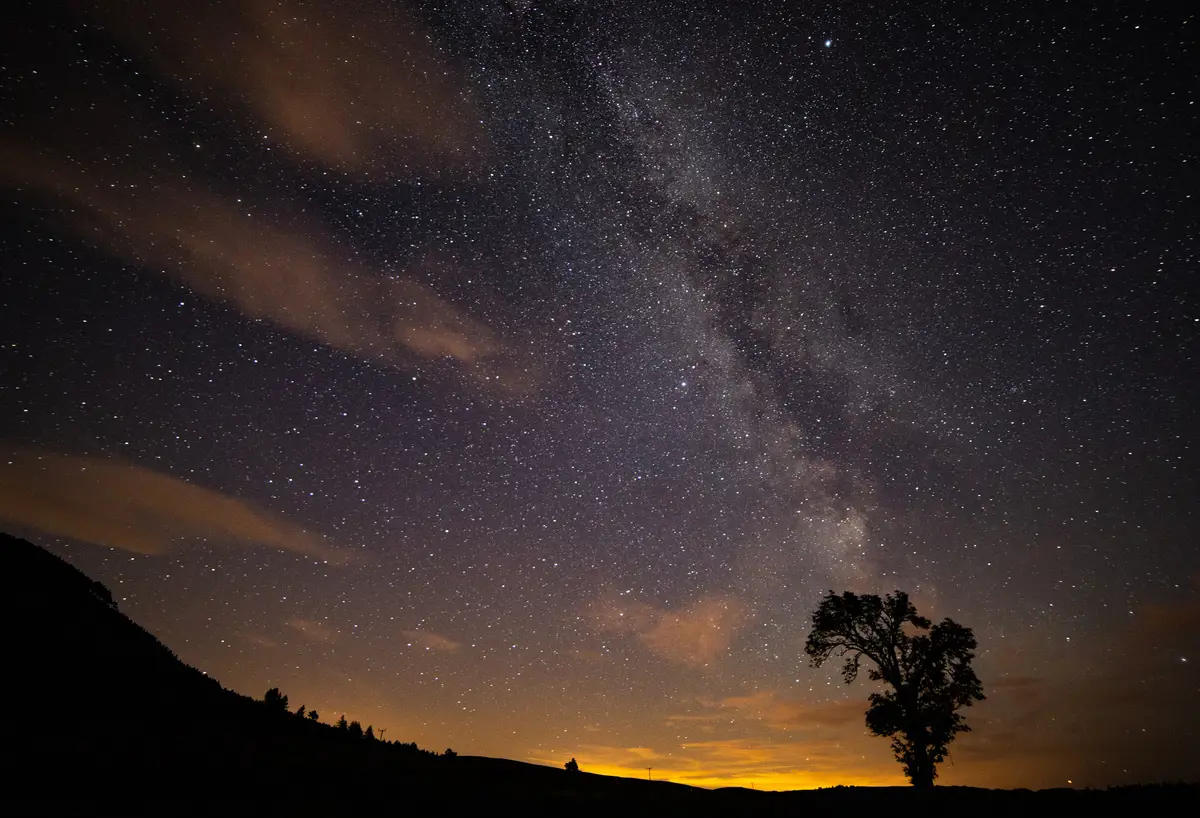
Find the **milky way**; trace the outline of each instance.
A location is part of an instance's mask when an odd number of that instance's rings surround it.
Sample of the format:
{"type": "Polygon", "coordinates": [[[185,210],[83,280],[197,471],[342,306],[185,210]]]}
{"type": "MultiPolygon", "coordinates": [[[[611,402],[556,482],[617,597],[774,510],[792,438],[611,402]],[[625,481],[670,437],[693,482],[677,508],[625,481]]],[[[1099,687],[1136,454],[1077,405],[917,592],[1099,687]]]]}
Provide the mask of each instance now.
{"type": "Polygon", "coordinates": [[[867,735],[861,719],[868,689],[804,664],[808,617],[826,590],[910,591],[922,613],[974,628],[985,692],[939,781],[994,786],[1104,785],[1200,775],[1196,709],[1200,574],[1195,506],[1196,301],[1184,295],[1197,267],[1195,21],[1163,12],[923,5],[518,2],[307,5],[291,0],[220,0],[196,15],[105,1],[30,6],[4,36],[0,181],[4,188],[0,515],[7,529],[46,546],[113,588],[122,609],[192,664],[252,696],[275,685],[331,722],[342,712],[424,746],[559,764],[574,755],[585,770],[775,788],[904,781],[885,742],[867,735]]]}

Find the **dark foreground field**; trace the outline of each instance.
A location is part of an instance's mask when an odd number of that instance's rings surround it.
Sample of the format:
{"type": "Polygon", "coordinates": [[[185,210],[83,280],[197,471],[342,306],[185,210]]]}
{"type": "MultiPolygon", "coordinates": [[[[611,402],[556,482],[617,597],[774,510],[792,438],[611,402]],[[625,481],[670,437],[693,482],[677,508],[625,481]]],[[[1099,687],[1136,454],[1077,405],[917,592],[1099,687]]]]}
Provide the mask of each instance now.
{"type": "Polygon", "coordinates": [[[909,788],[844,788],[776,793],[735,789],[708,791],[667,783],[581,774],[569,776],[564,771],[498,759],[461,757],[438,769],[404,765],[362,765],[354,769],[255,765],[241,771],[225,765],[189,768],[186,764],[140,771],[124,770],[111,777],[99,770],[64,770],[39,786],[25,779],[12,791],[13,814],[76,815],[348,816],[411,815],[716,816],[843,816],[864,815],[915,816],[1090,816],[1194,814],[1200,802],[1195,786],[1154,786],[1091,791],[1068,790],[1012,791],[946,787],[923,793],[909,788]]]}
{"type": "Polygon", "coordinates": [[[1196,786],[1147,786],[1098,791],[996,791],[942,787],[925,793],[907,788],[845,788],[779,793],[732,789],[710,791],[669,783],[598,776],[501,759],[439,756],[400,742],[368,741],[234,693],[178,659],[156,639],[118,611],[108,590],[47,551],[0,533],[0,572],[9,587],[2,603],[10,637],[6,652],[8,686],[3,724],[5,786],[0,798],[5,815],[287,815],[291,816],[464,815],[762,816],[1093,815],[1194,812],[1200,803],[1196,786]]]}

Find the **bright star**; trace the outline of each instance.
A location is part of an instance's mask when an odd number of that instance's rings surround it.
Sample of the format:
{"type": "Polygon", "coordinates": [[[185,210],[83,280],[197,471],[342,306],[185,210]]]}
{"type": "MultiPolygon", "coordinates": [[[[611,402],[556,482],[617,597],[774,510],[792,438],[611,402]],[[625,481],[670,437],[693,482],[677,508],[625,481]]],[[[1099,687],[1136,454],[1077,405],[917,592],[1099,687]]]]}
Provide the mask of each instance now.
{"type": "Polygon", "coordinates": [[[832,40],[828,39],[824,41],[825,48],[826,47],[831,47],[832,43],[832,40]]]}

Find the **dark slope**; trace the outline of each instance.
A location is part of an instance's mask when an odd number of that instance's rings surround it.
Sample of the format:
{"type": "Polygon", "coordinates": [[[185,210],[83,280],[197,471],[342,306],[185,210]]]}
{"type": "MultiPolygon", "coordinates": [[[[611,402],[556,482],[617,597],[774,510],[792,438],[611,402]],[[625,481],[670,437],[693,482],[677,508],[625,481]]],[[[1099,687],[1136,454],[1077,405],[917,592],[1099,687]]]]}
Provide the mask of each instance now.
{"type": "Polygon", "coordinates": [[[12,751],[16,798],[108,805],[119,812],[169,795],[172,803],[266,797],[286,799],[299,780],[310,798],[321,800],[324,782],[342,778],[337,771],[378,772],[386,765],[393,780],[437,760],[410,752],[393,764],[404,748],[369,747],[332,728],[268,709],[266,705],[225,689],[214,680],[182,662],[158,640],[118,611],[107,590],[62,560],[23,540],[0,534],[0,570],[10,588],[4,602],[11,647],[10,675],[19,693],[12,701],[19,702],[5,721],[5,743],[12,751]]]}
{"type": "Polygon", "coordinates": [[[171,805],[171,810],[249,814],[280,809],[307,814],[356,814],[416,807],[425,812],[466,812],[503,803],[531,808],[562,806],[674,803],[712,796],[705,791],[673,784],[595,776],[500,759],[436,757],[399,742],[367,742],[330,727],[269,709],[265,704],[220,687],[219,683],[180,661],[169,649],[118,610],[108,590],[59,558],[26,541],[0,533],[0,570],[10,589],[3,603],[11,636],[10,670],[19,703],[4,722],[5,748],[12,751],[13,798],[59,811],[129,813],[171,805]]]}
{"type": "Polygon", "coordinates": [[[836,789],[810,792],[766,793],[736,789],[707,791],[675,784],[576,773],[503,759],[434,756],[397,742],[369,742],[283,712],[229,690],[181,661],[164,645],[117,610],[107,589],[52,554],[23,540],[0,533],[0,573],[9,588],[3,602],[9,641],[6,666],[9,692],[2,727],[7,784],[2,795],[7,814],[368,815],[839,815],[849,810],[883,810],[918,815],[1012,815],[1050,810],[1083,813],[1181,806],[1198,800],[1195,787],[1135,788],[1103,792],[1007,792],[948,787],[925,794],[908,789],[836,789]]]}

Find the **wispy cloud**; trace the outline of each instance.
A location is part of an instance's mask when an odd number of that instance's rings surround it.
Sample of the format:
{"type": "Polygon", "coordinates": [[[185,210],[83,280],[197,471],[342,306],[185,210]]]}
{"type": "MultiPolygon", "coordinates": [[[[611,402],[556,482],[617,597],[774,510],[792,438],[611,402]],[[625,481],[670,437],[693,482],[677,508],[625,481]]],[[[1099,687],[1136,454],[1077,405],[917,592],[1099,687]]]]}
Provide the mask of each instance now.
{"type": "MultiPolygon", "coordinates": [[[[1195,695],[1196,681],[1193,662],[1200,653],[1200,606],[1192,595],[1132,609],[1126,625],[1101,636],[1090,646],[1057,639],[1051,655],[1042,660],[1038,676],[989,674],[988,668],[1004,668],[1030,647],[1022,643],[987,657],[980,669],[987,698],[967,714],[972,729],[951,746],[956,760],[955,783],[984,783],[997,780],[1022,781],[1027,786],[1063,785],[1069,777],[1077,786],[1195,778],[1200,749],[1200,731],[1181,729],[1178,703],[1195,695]],[[1112,765],[1113,758],[1123,758],[1119,770],[1112,765]],[[1080,672],[1087,675],[1087,685],[1080,685],[1080,672]]],[[[1026,637],[1039,651],[1046,648],[1045,637],[1026,637]]]]}
{"type": "Polygon", "coordinates": [[[818,702],[806,701],[772,691],[760,691],[748,695],[723,698],[718,705],[756,719],[770,727],[783,730],[850,727],[863,722],[865,709],[864,701],[852,699],[818,702]]]}
{"type": "Polygon", "coordinates": [[[197,6],[156,5],[152,16],[138,6],[116,0],[85,0],[82,4],[92,19],[147,57],[162,73],[193,94],[245,113],[295,157],[357,174],[405,176],[463,166],[479,158],[485,143],[479,115],[467,89],[432,45],[418,21],[398,4],[357,3],[328,6],[289,0],[213,0],[197,6]]]}
{"type": "Polygon", "coordinates": [[[727,595],[715,595],[702,598],[685,607],[672,610],[656,608],[648,604],[624,600],[618,596],[612,596],[593,603],[591,610],[593,624],[600,633],[632,633],[641,644],[654,653],[670,661],[693,667],[701,667],[711,664],[727,651],[739,629],[748,620],[749,610],[738,598],[727,595]]]}
{"type": "MultiPolygon", "coordinates": [[[[1182,648],[1189,643],[1193,648],[1200,640],[1200,595],[1188,600],[1171,603],[1148,604],[1140,611],[1129,639],[1144,644],[1159,645],[1163,644],[1176,645],[1182,648]]],[[[1200,592],[1200,581],[1194,583],[1193,594],[1200,592]]]]}
{"type": "Polygon", "coordinates": [[[255,632],[248,632],[240,634],[249,644],[256,648],[269,649],[274,649],[278,647],[278,643],[263,634],[255,632]]]}
{"type": "Polygon", "coordinates": [[[314,642],[329,643],[337,639],[338,633],[334,628],[320,621],[300,618],[295,618],[287,621],[286,625],[314,642]]]}
{"type": "Polygon", "coordinates": [[[124,461],[7,447],[0,455],[0,519],[50,534],[147,555],[159,554],[188,541],[273,548],[335,563],[351,562],[352,554],[329,543],[324,537],[239,499],[124,461]]]}
{"type": "Polygon", "coordinates": [[[457,652],[461,646],[459,642],[431,631],[413,630],[404,630],[403,634],[415,646],[434,651],[448,653],[457,652]]]}
{"type": "MultiPolygon", "coordinates": [[[[414,276],[387,275],[354,261],[351,250],[339,246],[318,225],[293,225],[252,212],[235,197],[220,194],[192,180],[167,155],[115,172],[98,162],[88,168],[51,151],[9,141],[0,144],[0,180],[66,203],[73,214],[65,225],[81,237],[100,242],[109,251],[177,279],[204,296],[230,304],[251,318],[262,319],[350,354],[404,369],[423,362],[454,361],[458,370],[485,387],[507,395],[526,392],[538,378],[527,356],[488,326],[457,308],[414,276]]],[[[433,277],[447,262],[430,259],[409,271],[433,277]]]]}
{"type": "MultiPolygon", "coordinates": [[[[505,322],[498,297],[489,299],[476,285],[465,293],[461,284],[474,278],[458,257],[435,250],[406,245],[400,268],[365,262],[361,249],[310,215],[313,210],[266,187],[211,177],[187,150],[161,134],[167,128],[136,93],[100,72],[51,109],[32,107],[0,141],[0,183],[56,203],[61,227],[121,259],[169,276],[202,295],[295,334],[385,366],[458,377],[503,396],[528,395],[541,381],[545,349],[505,322]],[[446,281],[454,281],[454,300],[442,288],[446,281]],[[470,298],[474,314],[461,306],[470,298]]],[[[206,98],[217,112],[239,111],[258,120],[266,138],[305,162],[369,176],[373,182],[422,179],[442,168],[457,167],[477,156],[484,137],[469,95],[412,17],[395,5],[366,3],[333,10],[289,0],[217,0],[200,8],[164,7],[150,15],[123,2],[83,0],[89,18],[146,56],[161,81],[178,83],[187,93],[206,98]]],[[[296,169],[281,156],[276,178],[285,179],[296,169]]]]}

